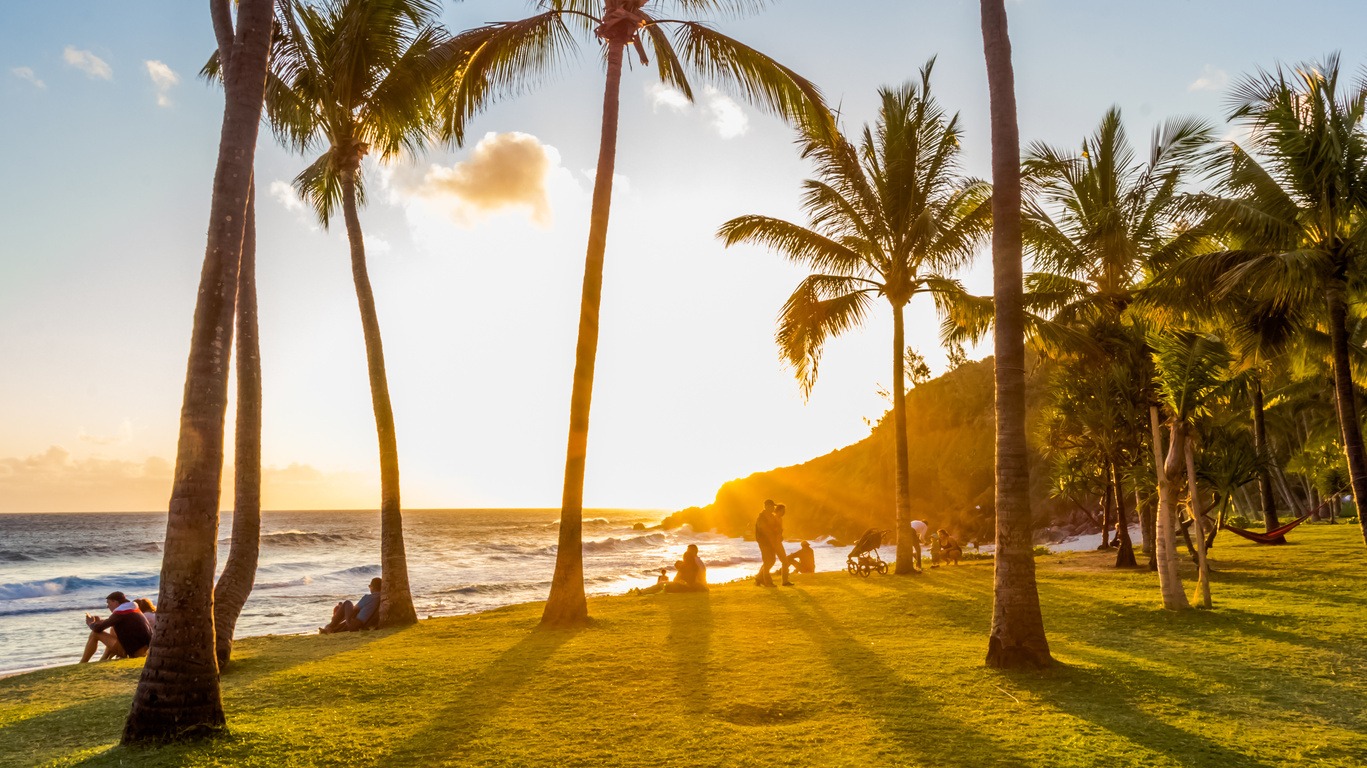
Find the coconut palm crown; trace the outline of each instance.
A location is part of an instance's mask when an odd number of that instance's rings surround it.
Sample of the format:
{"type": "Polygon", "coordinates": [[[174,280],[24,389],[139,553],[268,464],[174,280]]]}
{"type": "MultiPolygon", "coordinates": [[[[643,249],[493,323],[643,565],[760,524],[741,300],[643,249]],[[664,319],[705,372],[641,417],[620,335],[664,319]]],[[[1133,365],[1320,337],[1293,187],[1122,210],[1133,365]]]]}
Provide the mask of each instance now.
{"type": "Polygon", "coordinates": [[[805,396],[814,384],[825,341],[863,323],[877,298],[886,299],[893,312],[893,396],[895,428],[898,544],[897,573],[914,571],[920,548],[911,529],[904,404],[904,308],[917,294],[930,293],[943,312],[966,295],[952,273],[966,265],[991,228],[989,184],[960,174],[959,161],[961,130],[957,114],[948,116],[930,92],[933,59],[922,68],[920,81],[880,90],[879,120],[853,141],[838,132],[829,138],[807,134],[800,141],[803,156],[815,162],[817,178],[805,181],[802,203],[810,221],[806,226],[763,215],[742,215],[723,224],[718,233],[728,246],[743,242],[766,246],[815,271],[799,284],[780,311],[776,340],[782,357],[793,369],[805,396]]]}

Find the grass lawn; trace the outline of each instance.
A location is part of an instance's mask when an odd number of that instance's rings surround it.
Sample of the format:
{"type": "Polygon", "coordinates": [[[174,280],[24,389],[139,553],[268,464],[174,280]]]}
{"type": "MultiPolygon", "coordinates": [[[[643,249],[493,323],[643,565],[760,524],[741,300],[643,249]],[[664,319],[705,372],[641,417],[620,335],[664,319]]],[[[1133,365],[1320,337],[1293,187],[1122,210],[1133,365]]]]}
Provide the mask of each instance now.
{"type": "Polygon", "coordinates": [[[540,605],[516,606],[475,616],[427,620],[410,629],[325,637],[266,637],[239,642],[237,662],[222,681],[231,734],[213,742],[154,750],[127,750],[116,746],[141,661],[61,668],[0,680],[0,765],[277,766],[294,765],[821,766],[1304,766],[1357,768],[1367,763],[1367,553],[1357,526],[1304,525],[1285,547],[1264,547],[1225,534],[1212,552],[1214,611],[1161,611],[1155,573],[1113,571],[1108,553],[1049,555],[1038,558],[1041,595],[1056,667],[1046,673],[1001,673],[982,666],[991,609],[991,562],[937,569],[921,577],[854,577],[837,572],[802,578],[797,589],[763,590],[743,583],[714,587],[710,595],[594,598],[595,627],[577,632],[534,632],[540,605]]]}

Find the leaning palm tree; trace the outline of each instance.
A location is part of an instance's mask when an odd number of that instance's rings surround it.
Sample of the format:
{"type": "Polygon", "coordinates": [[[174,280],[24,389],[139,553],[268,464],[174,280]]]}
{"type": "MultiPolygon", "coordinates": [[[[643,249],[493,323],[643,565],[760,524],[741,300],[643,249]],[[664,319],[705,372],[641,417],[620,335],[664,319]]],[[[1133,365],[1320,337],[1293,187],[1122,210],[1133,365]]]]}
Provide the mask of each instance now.
{"type": "Polygon", "coordinates": [[[434,0],[328,0],[315,6],[298,0],[281,0],[279,16],[283,33],[272,54],[272,75],[267,102],[270,123],[279,139],[301,153],[323,148],[323,153],[294,179],[295,190],[309,203],[325,228],[340,204],[349,242],[352,274],[360,310],[379,449],[381,490],[381,551],[382,585],[379,622],[383,626],[407,625],[417,621],[409,586],[401,518],[398,449],[377,312],[368,273],[358,206],[364,202],[362,160],[372,152],[384,159],[423,148],[431,124],[432,90],[447,37],[436,21],[441,5],[434,0]]]}
{"type": "Polygon", "coordinates": [[[211,204],[209,233],[194,318],[160,582],[158,630],[154,635],[123,732],[123,743],[135,744],[192,739],[222,728],[225,722],[220,693],[213,621],[213,595],[228,379],[227,350],[231,346],[245,214],[249,202],[256,142],[261,114],[272,18],[271,0],[240,0],[235,32],[227,0],[214,0],[210,7],[220,44],[226,52],[225,105],[211,204]]]}
{"type": "Polygon", "coordinates": [[[994,280],[995,422],[996,443],[995,468],[996,548],[995,554],[993,616],[986,663],[996,668],[1045,667],[1052,663],[1040,610],[1033,558],[1028,456],[1026,437],[1023,278],[1021,218],[1020,150],[1011,51],[1004,0],[981,0],[980,9],[990,102],[992,150],[992,243],[994,280]]]}
{"type": "MultiPolygon", "coordinates": [[[[1226,291],[1242,290],[1283,307],[1312,306],[1327,318],[1338,418],[1354,499],[1360,505],[1367,502],[1367,461],[1353,379],[1349,337],[1350,291],[1367,276],[1367,140],[1367,79],[1341,80],[1337,54],[1322,61],[1256,73],[1235,87],[1232,118],[1250,129],[1246,147],[1232,141],[1221,158],[1218,193],[1197,198],[1218,225],[1240,236],[1244,249],[1222,256],[1223,286],[1226,291]]],[[[1360,516],[1363,535],[1367,541],[1367,516],[1360,516]]]]}
{"type": "Polygon", "coordinates": [[[745,215],[723,223],[718,233],[728,247],[742,242],[768,246],[789,259],[815,270],[796,287],[780,312],[776,339],[783,359],[793,368],[805,396],[811,391],[825,341],[863,323],[876,297],[887,300],[893,319],[892,398],[894,421],[897,549],[896,574],[917,573],[920,563],[919,539],[912,528],[905,399],[905,335],[903,309],[919,294],[931,294],[942,309],[958,304],[966,294],[951,274],[967,263],[990,230],[990,185],[959,173],[961,127],[957,115],[947,116],[930,91],[933,59],[922,68],[920,82],[881,90],[878,123],[853,142],[841,134],[803,137],[802,155],[815,161],[818,179],[805,181],[803,202],[810,224],[805,226],[769,216],[745,215]]]}
{"type": "Polygon", "coordinates": [[[761,9],[765,0],[537,0],[538,13],[520,21],[490,24],[455,36],[451,47],[457,66],[442,99],[443,135],[458,142],[463,140],[468,119],[494,100],[515,93],[549,73],[575,48],[575,32],[593,35],[601,44],[606,67],[600,147],[592,201],[572,390],[558,550],[551,589],[541,622],[548,626],[574,626],[587,621],[582,552],[582,508],[590,408],[598,339],[603,270],[616,155],[620,88],[625,50],[632,47],[644,66],[653,53],[659,79],[691,100],[690,72],[727,84],[749,102],[789,120],[811,125],[818,133],[832,121],[817,88],[787,67],[698,21],[670,18],[660,14],[712,12],[737,13],[761,9]]]}
{"type": "Polygon", "coordinates": [[[255,268],[256,256],[255,199],[253,188],[246,210],[237,300],[235,364],[236,370],[236,416],[234,454],[234,501],[232,530],[228,555],[214,590],[214,618],[217,660],[221,672],[230,661],[236,623],[254,585],[260,550],[261,496],[261,431],[262,425],[261,376],[255,268]]]}

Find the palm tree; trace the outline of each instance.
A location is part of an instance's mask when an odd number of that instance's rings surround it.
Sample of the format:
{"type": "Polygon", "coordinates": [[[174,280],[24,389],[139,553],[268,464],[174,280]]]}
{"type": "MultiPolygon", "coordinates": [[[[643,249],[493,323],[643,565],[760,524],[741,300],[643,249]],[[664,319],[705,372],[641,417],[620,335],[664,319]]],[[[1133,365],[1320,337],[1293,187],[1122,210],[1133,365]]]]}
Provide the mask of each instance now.
{"type": "MultiPolygon", "coordinates": [[[[1175,520],[1175,507],[1181,475],[1186,470],[1189,487],[1189,507],[1197,539],[1198,585],[1202,606],[1210,609],[1211,603],[1204,525],[1195,466],[1195,425],[1198,417],[1209,410],[1211,396],[1226,383],[1231,356],[1223,341],[1216,336],[1189,330],[1177,330],[1151,334],[1149,340],[1154,356],[1158,389],[1169,424],[1169,449],[1160,474],[1159,528],[1161,545],[1164,539],[1170,539],[1175,520]]],[[[1186,601],[1174,572],[1166,582],[1160,562],[1160,582],[1166,607],[1170,609],[1186,608],[1186,601]],[[1170,593],[1175,583],[1177,595],[1170,593]]]]}
{"type": "MultiPolygon", "coordinates": [[[[1227,261],[1223,282],[1225,291],[1241,289],[1285,307],[1313,305],[1327,318],[1337,413],[1354,499],[1360,506],[1367,498],[1367,463],[1353,381],[1349,334],[1350,287],[1362,281],[1367,239],[1367,132],[1362,125],[1367,113],[1367,80],[1341,83],[1337,54],[1320,63],[1307,63],[1249,76],[1234,89],[1232,118],[1250,129],[1246,148],[1232,141],[1220,159],[1219,194],[1198,197],[1215,223],[1241,236],[1246,248],[1227,261]]],[[[1367,542],[1367,515],[1359,518],[1367,542]]]]}
{"type": "Polygon", "coordinates": [[[232,30],[227,0],[215,0],[210,7],[220,42],[228,51],[225,82],[226,98],[212,197],[209,230],[192,332],[176,462],[160,578],[158,630],[153,639],[121,738],[127,744],[185,740],[221,729],[225,723],[218,680],[213,619],[213,599],[228,371],[226,350],[231,346],[245,214],[250,196],[255,147],[263,100],[267,56],[271,34],[271,0],[240,0],[236,32],[232,30]]]}
{"type": "Polygon", "coordinates": [[[879,118],[874,129],[866,127],[857,143],[838,133],[831,138],[804,137],[803,156],[815,160],[818,179],[805,181],[803,203],[810,227],[763,215],[738,216],[722,225],[718,233],[728,247],[743,242],[768,246],[793,261],[816,270],[799,284],[780,311],[776,340],[783,358],[794,369],[805,396],[813,386],[825,340],[863,323],[876,296],[886,299],[893,313],[893,387],[897,549],[896,574],[919,572],[921,546],[912,528],[905,401],[905,355],[904,308],[917,294],[932,294],[940,307],[949,307],[965,296],[962,287],[948,275],[967,263],[990,229],[990,185],[959,174],[960,128],[957,114],[948,117],[930,92],[933,59],[922,68],[920,82],[880,90],[879,118]]]}
{"type": "Polygon", "coordinates": [[[598,340],[603,268],[616,155],[620,86],[625,48],[633,47],[644,66],[653,52],[659,79],[692,99],[689,72],[729,83],[744,99],[784,118],[813,126],[814,131],[826,130],[832,121],[817,88],[785,66],[700,22],[660,17],[656,12],[745,12],[763,7],[763,0],[540,0],[534,4],[541,12],[520,21],[494,23],[457,35],[451,47],[459,65],[442,99],[445,137],[462,142],[467,120],[493,100],[516,92],[547,73],[575,48],[574,31],[595,36],[602,46],[606,67],[600,147],[592,201],[571,399],[559,541],[554,576],[541,623],[547,626],[574,626],[588,621],[582,566],[582,503],[590,409],[598,340]]]}
{"type": "Polygon", "coordinates": [[[322,147],[326,150],[293,180],[296,190],[312,207],[325,228],[340,204],[349,241],[352,273],[360,311],[379,448],[381,491],[381,626],[407,625],[417,621],[409,586],[401,516],[398,449],[377,312],[368,273],[358,206],[364,203],[363,158],[376,152],[382,160],[423,148],[432,122],[433,90],[447,37],[436,21],[441,6],[434,0],[329,0],[317,6],[297,0],[281,0],[280,12],[283,34],[272,55],[272,80],[267,103],[271,124],[280,141],[303,153],[322,147]]]}
{"type": "Polygon", "coordinates": [[[1025,422],[1025,388],[1024,319],[1022,273],[1020,150],[1010,44],[1004,0],[981,0],[980,9],[990,100],[992,151],[992,242],[994,282],[994,320],[996,449],[995,476],[996,540],[993,613],[986,664],[999,668],[1046,667],[1052,663],[1041,615],[1033,559],[1028,457],[1025,422]]]}
{"type": "Polygon", "coordinates": [[[259,557],[261,509],[261,377],[255,269],[255,200],[253,187],[248,199],[244,227],[236,310],[236,354],[237,392],[234,471],[234,508],[230,550],[214,591],[214,619],[217,661],[221,672],[229,664],[236,622],[253,586],[259,557]]]}

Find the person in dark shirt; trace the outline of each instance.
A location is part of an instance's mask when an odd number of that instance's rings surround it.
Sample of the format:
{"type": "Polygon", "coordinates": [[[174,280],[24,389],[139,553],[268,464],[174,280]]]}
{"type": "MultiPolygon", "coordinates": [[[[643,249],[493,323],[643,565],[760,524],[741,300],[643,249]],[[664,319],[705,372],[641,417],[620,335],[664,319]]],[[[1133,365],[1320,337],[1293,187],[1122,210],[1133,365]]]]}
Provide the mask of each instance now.
{"type": "Polygon", "coordinates": [[[378,626],[380,598],[382,580],[378,576],[370,581],[370,592],[354,604],[349,600],[337,604],[334,609],[332,620],[327,626],[318,628],[320,633],[327,634],[338,632],[355,631],[378,626]]]}
{"type": "Polygon", "coordinates": [[[135,604],[129,601],[123,592],[113,592],[105,600],[112,615],[102,620],[91,614],[86,614],[86,623],[91,631],[80,663],[87,663],[101,643],[107,648],[101,660],[124,657],[133,658],[145,656],[150,642],[150,630],[146,618],[135,604]]]}

